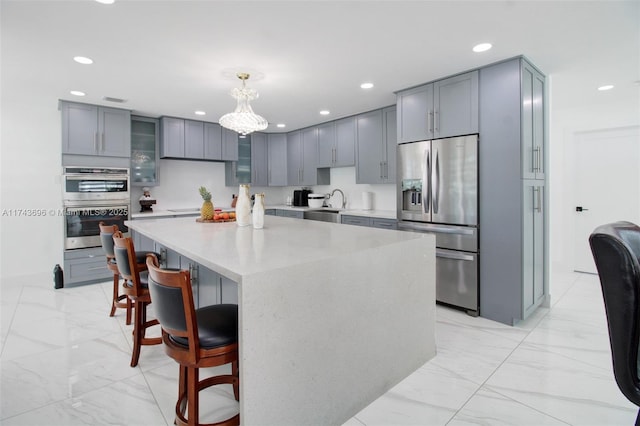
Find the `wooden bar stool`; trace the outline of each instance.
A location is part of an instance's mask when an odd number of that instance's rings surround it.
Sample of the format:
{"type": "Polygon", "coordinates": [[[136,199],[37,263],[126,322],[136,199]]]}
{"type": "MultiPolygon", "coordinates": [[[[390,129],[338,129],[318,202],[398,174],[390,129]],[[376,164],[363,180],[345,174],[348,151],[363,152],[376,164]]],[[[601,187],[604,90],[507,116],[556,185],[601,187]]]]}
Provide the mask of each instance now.
{"type": "Polygon", "coordinates": [[[220,304],[195,309],[189,271],[183,270],[164,270],[159,268],[158,259],[153,255],[148,255],[147,262],[149,277],[148,281],[156,315],[161,325],[165,352],[180,365],[178,399],[176,405],[176,424],[180,426],[193,425],[208,426],[239,425],[239,414],[220,422],[206,425],[199,422],[199,392],[208,387],[221,384],[233,384],[234,398],[239,401],[238,348],[238,306],[234,304],[220,304]],[[222,365],[232,363],[232,373],[228,375],[221,375],[199,380],[199,368],[213,367],[222,365]]]}
{"type": "Polygon", "coordinates": [[[123,291],[133,303],[134,316],[133,345],[133,352],[130,367],[135,367],[138,363],[140,351],[142,345],[153,345],[162,343],[161,337],[151,338],[145,337],[146,329],[152,326],[159,324],[158,320],[147,321],[146,317],[147,311],[147,307],[151,302],[151,297],[148,288],[146,271],[143,271],[136,258],[133,240],[127,236],[125,239],[120,231],[116,231],[113,235],[114,247],[114,252],[120,275],[124,278],[123,291]]]}
{"type": "Polygon", "coordinates": [[[119,283],[120,274],[117,265],[114,252],[113,234],[119,230],[118,225],[107,225],[103,222],[99,222],[101,244],[106,256],[107,266],[113,273],[113,294],[110,315],[108,316],[113,317],[117,308],[121,308],[126,309],[126,324],[130,326],[131,322],[132,305],[131,301],[126,294],[120,294],[119,283]]]}

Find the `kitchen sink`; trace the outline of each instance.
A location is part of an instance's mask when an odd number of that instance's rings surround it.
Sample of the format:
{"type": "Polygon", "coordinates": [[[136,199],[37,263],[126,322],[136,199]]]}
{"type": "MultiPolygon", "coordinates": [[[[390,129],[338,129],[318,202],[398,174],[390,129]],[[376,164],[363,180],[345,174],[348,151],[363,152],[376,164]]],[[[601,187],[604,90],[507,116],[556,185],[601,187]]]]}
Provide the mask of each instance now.
{"type": "Polygon", "coordinates": [[[336,223],[339,223],[339,210],[333,209],[327,209],[323,208],[323,209],[312,210],[308,210],[303,213],[304,219],[320,221],[336,223]]]}

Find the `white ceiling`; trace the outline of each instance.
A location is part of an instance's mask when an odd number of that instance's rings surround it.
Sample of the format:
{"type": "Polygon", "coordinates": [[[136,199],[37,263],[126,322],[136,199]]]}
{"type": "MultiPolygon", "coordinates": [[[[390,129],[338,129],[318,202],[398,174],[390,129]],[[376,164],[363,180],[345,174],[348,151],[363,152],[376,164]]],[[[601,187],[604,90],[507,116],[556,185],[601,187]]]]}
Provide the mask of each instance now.
{"type": "MultiPolygon", "coordinates": [[[[234,73],[245,70],[253,75],[247,84],[260,92],[260,98],[251,105],[272,124],[283,122],[290,130],[396,103],[395,91],[521,54],[525,55],[550,78],[552,108],[562,108],[618,100],[638,100],[640,73],[640,1],[187,1],[116,0],[114,5],[104,5],[91,0],[55,1],[1,0],[2,84],[21,88],[22,95],[34,90],[39,96],[123,107],[144,115],[168,115],[213,121],[236,106],[228,91],[240,85],[234,73]],[[486,53],[472,53],[473,44],[490,41],[495,47],[486,53]],[[79,65],[71,59],[79,54],[94,59],[93,65],[79,65]],[[125,104],[114,104],[101,100],[103,96],[127,99],[125,104]],[[605,83],[617,86],[609,92],[599,92],[595,89],[605,83]],[[376,84],[369,92],[358,87],[365,80],[376,84]],[[70,89],[87,93],[82,99],[69,94],[70,89]],[[327,118],[317,113],[323,108],[332,111],[327,118]],[[205,110],[205,117],[194,116],[194,110],[205,110]]],[[[279,131],[271,124],[268,131],[279,131]]]]}

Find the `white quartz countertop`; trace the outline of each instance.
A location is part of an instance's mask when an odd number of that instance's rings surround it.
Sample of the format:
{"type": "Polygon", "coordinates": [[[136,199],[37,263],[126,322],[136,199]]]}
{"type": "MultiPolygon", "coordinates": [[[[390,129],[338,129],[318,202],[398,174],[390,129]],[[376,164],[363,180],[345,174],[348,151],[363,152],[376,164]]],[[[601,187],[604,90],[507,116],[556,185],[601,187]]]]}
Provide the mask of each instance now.
{"type": "Polygon", "coordinates": [[[128,227],[146,236],[239,283],[243,282],[241,277],[268,271],[337,257],[355,252],[368,250],[416,239],[424,238],[426,234],[401,232],[365,227],[356,227],[330,223],[271,216],[266,216],[264,228],[240,227],[235,222],[217,223],[199,223],[192,217],[168,219],[133,220],[125,222],[128,227]]]}
{"type": "MultiPolygon", "coordinates": [[[[187,216],[191,216],[198,215],[200,211],[200,207],[195,207],[191,208],[161,209],[155,209],[151,212],[136,212],[130,214],[131,219],[138,219],[161,218],[187,216]]],[[[389,219],[397,219],[397,214],[395,210],[373,210],[351,209],[333,209],[338,210],[340,215],[348,215],[389,219]]],[[[318,208],[303,207],[283,205],[267,205],[266,209],[276,209],[298,211],[318,210],[318,208]]],[[[233,211],[234,209],[230,207],[222,207],[222,211],[233,211]]]]}

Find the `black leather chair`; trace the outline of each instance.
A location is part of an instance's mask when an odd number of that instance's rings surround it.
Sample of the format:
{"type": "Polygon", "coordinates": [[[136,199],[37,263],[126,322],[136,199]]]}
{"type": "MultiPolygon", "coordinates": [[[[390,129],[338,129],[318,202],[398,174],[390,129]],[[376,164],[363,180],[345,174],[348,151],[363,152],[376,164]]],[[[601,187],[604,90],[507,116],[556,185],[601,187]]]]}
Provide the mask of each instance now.
{"type": "MultiPolygon", "coordinates": [[[[238,348],[238,306],[234,304],[218,304],[195,309],[189,271],[183,270],[174,270],[160,269],[157,258],[153,255],[148,255],[147,260],[149,290],[154,304],[154,310],[162,329],[162,338],[166,354],[180,364],[178,398],[175,409],[176,418],[175,422],[177,426],[205,425],[199,422],[199,391],[214,385],[232,384],[235,399],[239,401],[238,348]],[[199,369],[223,365],[231,362],[231,374],[224,374],[199,380],[199,369]]],[[[224,426],[240,425],[239,413],[227,419],[208,426],[224,426]]]]}
{"type": "MultiPolygon", "coordinates": [[[[623,221],[600,226],[594,230],[589,239],[591,249],[597,268],[601,284],[607,318],[615,380],[622,393],[633,403],[640,407],[640,360],[639,356],[640,328],[640,227],[630,222],[623,221]]],[[[634,425],[640,426],[640,410],[634,425]]]]}

